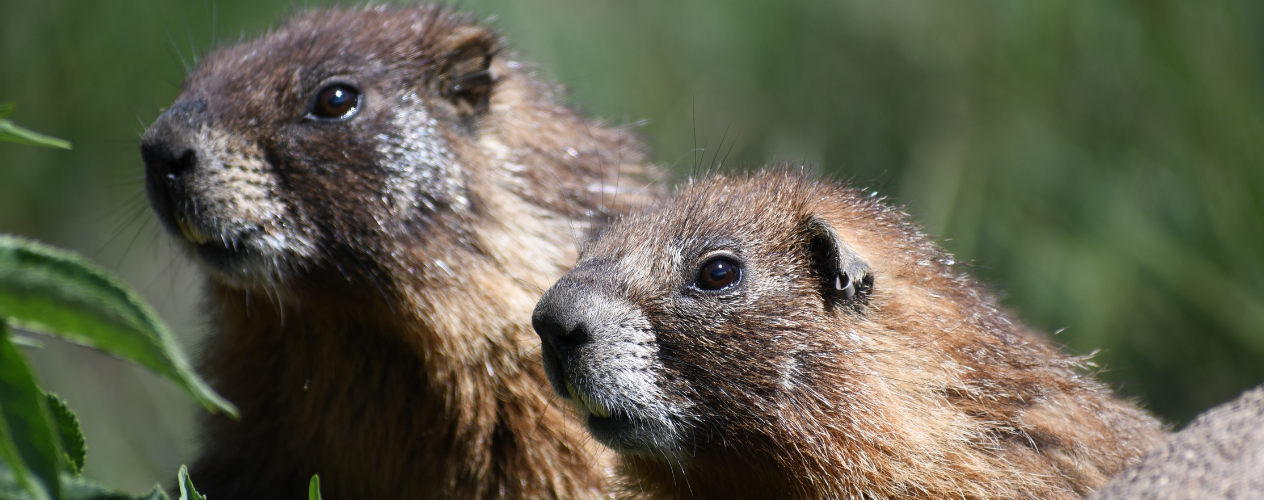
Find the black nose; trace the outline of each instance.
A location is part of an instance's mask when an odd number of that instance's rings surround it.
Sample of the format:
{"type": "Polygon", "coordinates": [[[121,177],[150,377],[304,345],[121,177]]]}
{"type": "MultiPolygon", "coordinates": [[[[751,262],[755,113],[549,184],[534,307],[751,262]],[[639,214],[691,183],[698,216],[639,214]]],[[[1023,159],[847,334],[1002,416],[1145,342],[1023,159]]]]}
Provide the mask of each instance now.
{"type": "Polygon", "coordinates": [[[569,398],[567,367],[574,365],[578,349],[591,340],[590,323],[584,318],[580,304],[584,301],[576,301],[575,290],[564,283],[565,279],[547,291],[533,312],[532,319],[533,327],[542,340],[542,360],[547,378],[556,392],[564,398],[569,398]]]}
{"type": "Polygon", "coordinates": [[[159,179],[173,181],[196,167],[198,160],[197,154],[192,146],[193,132],[203,127],[208,119],[207,104],[205,98],[187,97],[179,100],[164,112],[151,126],[143,136],[141,144],[141,153],[146,166],[146,175],[152,179],[159,179]]]}
{"type": "Polygon", "coordinates": [[[163,136],[154,137],[147,133],[141,145],[141,154],[146,166],[145,183],[146,189],[151,205],[160,218],[170,222],[170,215],[174,209],[185,196],[183,177],[197,164],[197,153],[191,148],[180,146],[178,142],[168,140],[163,136]]]}
{"type": "Polygon", "coordinates": [[[552,349],[563,361],[571,358],[577,349],[591,340],[590,327],[580,307],[567,299],[566,294],[547,294],[537,306],[532,318],[533,327],[548,350],[552,349]]]}
{"type": "Polygon", "coordinates": [[[183,198],[183,180],[198,166],[199,156],[193,144],[193,132],[203,127],[207,119],[207,108],[205,100],[197,98],[181,99],[159,117],[149,128],[142,137],[140,151],[146,170],[146,188],[155,211],[162,217],[169,213],[178,200],[183,198]]]}
{"type": "Polygon", "coordinates": [[[194,149],[162,140],[142,143],[141,154],[146,166],[146,173],[148,177],[162,181],[174,181],[195,166],[197,162],[197,156],[194,149]]]}

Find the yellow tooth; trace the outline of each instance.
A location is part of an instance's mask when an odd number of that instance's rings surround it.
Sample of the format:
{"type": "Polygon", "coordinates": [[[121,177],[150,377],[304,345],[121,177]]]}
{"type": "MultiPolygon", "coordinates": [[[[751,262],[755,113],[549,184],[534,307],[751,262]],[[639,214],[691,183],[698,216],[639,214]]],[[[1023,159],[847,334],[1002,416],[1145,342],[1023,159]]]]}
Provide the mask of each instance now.
{"type": "Polygon", "coordinates": [[[566,387],[568,393],[572,401],[582,413],[587,413],[588,408],[582,399],[582,397],[571,383],[567,382],[566,387]]]}
{"type": "Polygon", "coordinates": [[[611,415],[609,410],[604,407],[577,390],[573,385],[568,382],[566,386],[567,391],[573,401],[582,413],[590,413],[600,418],[609,418],[611,415]]]}
{"type": "Polygon", "coordinates": [[[174,215],[175,221],[182,234],[186,239],[195,244],[203,244],[209,241],[210,239],[207,235],[186,222],[184,218],[179,215],[174,215]]]}
{"type": "Polygon", "coordinates": [[[589,400],[588,403],[589,410],[596,416],[600,418],[609,418],[611,415],[610,411],[602,405],[593,400],[589,400]]]}

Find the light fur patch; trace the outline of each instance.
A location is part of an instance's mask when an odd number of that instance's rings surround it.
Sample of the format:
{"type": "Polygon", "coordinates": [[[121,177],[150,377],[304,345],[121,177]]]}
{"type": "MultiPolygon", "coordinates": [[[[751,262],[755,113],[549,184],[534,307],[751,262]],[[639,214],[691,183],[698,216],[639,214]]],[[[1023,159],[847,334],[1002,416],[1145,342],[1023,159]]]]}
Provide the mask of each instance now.
{"type": "Polygon", "coordinates": [[[441,206],[448,206],[457,211],[468,210],[469,201],[461,181],[464,177],[459,160],[444,144],[438,132],[438,122],[427,112],[421,98],[414,91],[402,96],[388,133],[379,133],[376,137],[379,142],[378,152],[383,157],[379,164],[392,171],[386,180],[385,190],[395,220],[407,220],[407,214],[423,207],[433,213],[441,206]]]}
{"type": "Polygon", "coordinates": [[[175,209],[190,215],[189,223],[220,241],[225,247],[238,248],[245,245],[253,257],[238,271],[242,274],[274,275],[282,271],[280,262],[311,258],[317,254],[314,239],[297,228],[295,217],[281,202],[276,193],[276,179],[262,153],[254,144],[242,141],[235,135],[204,125],[193,136],[193,145],[197,155],[198,169],[190,187],[193,194],[175,209]]]}

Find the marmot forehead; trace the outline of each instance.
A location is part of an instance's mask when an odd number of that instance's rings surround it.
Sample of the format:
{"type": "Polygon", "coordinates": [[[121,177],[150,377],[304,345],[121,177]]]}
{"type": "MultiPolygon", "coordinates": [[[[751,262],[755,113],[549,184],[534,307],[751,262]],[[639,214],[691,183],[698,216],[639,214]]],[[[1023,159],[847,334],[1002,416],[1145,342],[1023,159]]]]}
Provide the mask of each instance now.
{"type": "Polygon", "coordinates": [[[812,209],[817,198],[827,200],[831,197],[850,196],[848,191],[838,189],[833,192],[793,174],[777,173],[763,173],[750,178],[711,177],[692,179],[679,188],[674,197],[652,208],[629,215],[609,228],[606,236],[598,239],[585,248],[584,256],[620,253],[639,243],[674,243],[701,238],[719,238],[743,235],[762,239],[791,231],[799,217],[812,209]]]}
{"type": "MultiPolygon", "coordinates": [[[[709,251],[725,249],[750,253],[743,258],[765,260],[770,265],[781,265],[784,271],[793,271],[796,255],[808,241],[806,221],[815,215],[827,214],[843,223],[834,229],[848,234],[844,240],[859,240],[858,236],[850,232],[877,224],[899,225],[902,215],[879,200],[842,185],[810,181],[803,175],[780,169],[775,169],[744,177],[714,176],[691,180],[681,186],[672,198],[645,210],[630,214],[612,225],[597,239],[589,242],[582,248],[578,268],[593,260],[610,261],[610,269],[626,279],[626,284],[634,289],[640,284],[662,286],[665,280],[673,279],[696,258],[709,251]]],[[[914,229],[909,234],[921,238],[914,229]]]]}
{"type": "Polygon", "coordinates": [[[485,37],[495,51],[495,34],[474,24],[472,17],[432,6],[400,8],[379,7],[309,12],[291,19],[279,28],[256,39],[210,53],[186,79],[184,90],[223,100],[211,103],[221,120],[228,122],[243,120],[252,124],[265,123],[270,119],[293,119],[294,110],[302,110],[311,99],[307,91],[329,79],[348,74],[357,74],[383,90],[407,89],[434,75],[435,65],[459,48],[452,45],[453,37],[485,37]]]}

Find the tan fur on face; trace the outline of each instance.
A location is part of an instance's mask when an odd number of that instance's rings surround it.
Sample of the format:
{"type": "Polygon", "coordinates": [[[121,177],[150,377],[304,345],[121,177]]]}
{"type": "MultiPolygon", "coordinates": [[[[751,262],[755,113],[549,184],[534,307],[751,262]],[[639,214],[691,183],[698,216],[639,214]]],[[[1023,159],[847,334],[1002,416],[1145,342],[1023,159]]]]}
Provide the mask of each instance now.
{"type": "MultiPolygon", "coordinates": [[[[621,326],[587,324],[585,341],[556,366],[590,398],[612,402],[613,413],[633,423],[624,429],[650,429],[652,419],[668,418],[678,431],[658,435],[657,446],[623,440],[620,466],[629,498],[917,498],[948,499],[1079,498],[1139,458],[1164,435],[1155,419],[1084,374],[1085,360],[1067,356],[998,307],[994,298],[964,274],[898,210],[852,189],[776,170],[744,178],[707,177],[689,182],[672,201],[622,219],[586,248],[574,270],[552,287],[536,310],[538,329],[544,315],[572,315],[562,297],[583,307],[628,303],[652,325],[658,350],[648,371],[669,410],[641,411],[654,405],[626,402],[630,396],[608,392],[604,381],[623,376],[589,360],[606,359],[627,345],[603,339],[601,329],[621,326]],[[825,221],[868,268],[873,286],[850,302],[834,303],[825,290],[835,281],[819,274],[821,256],[813,253],[814,221],[825,221]],[[706,254],[728,252],[743,264],[741,281],[730,291],[708,295],[691,287],[706,254]]],[[[580,318],[601,316],[580,311],[580,318]]]]}
{"type": "Polygon", "coordinates": [[[554,86],[536,80],[526,66],[512,61],[494,34],[465,17],[433,6],[333,9],[300,15],[271,34],[211,53],[188,79],[178,102],[153,125],[143,141],[153,204],[170,231],[185,219],[232,245],[180,240],[209,272],[207,306],[213,330],[205,342],[201,370],[243,411],[240,421],[212,416],[204,424],[204,448],[190,474],[208,499],[287,499],[302,495],[312,474],[320,474],[324,498],[361,499],[490,498],[608,498],[611,459],[548,394],[528,319],[541,290],[571,267],[579,238],[640,201],[659,196],[637,140],[556,104],[554,86]],[[315,93],[330,81],[345,81],[364,91],[362,109],[349,120],[316,121],[307,114],[315,93]],[[492,82],[470,96],[455,95],[450,84],[487,68],[492,82]],[[633,194],[606,197],[592,188],[618,183],[633,194]],[[186,170],[166,175],[187,150],[197,161],[186,170]],[[186,209],[190,200],[217,200],[196,211],[186,209]],[[233,231],[238,225],[263,231],[233,231]]]}

